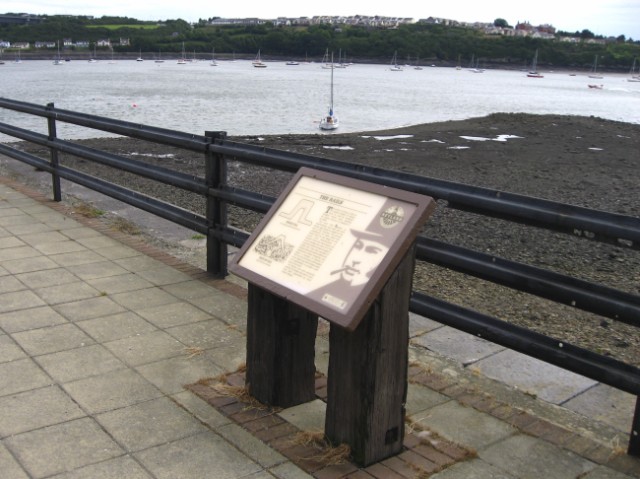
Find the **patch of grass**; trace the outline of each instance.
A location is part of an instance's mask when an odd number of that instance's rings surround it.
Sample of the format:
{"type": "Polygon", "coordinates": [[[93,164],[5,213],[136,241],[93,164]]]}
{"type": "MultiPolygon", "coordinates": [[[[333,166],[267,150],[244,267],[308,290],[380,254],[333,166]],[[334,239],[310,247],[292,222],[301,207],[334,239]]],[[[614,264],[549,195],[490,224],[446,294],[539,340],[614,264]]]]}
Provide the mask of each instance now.
{"type": "Polygon", "coordinates": [[[256,399],[250,395],[247,386],[234,386],[228,383],[228,377],[233,374],[246,371],[246,364],[241,364],[234,373],[229,372],[223,373],[213,378],[206,378],[198,382],[201,384],[206,385],[215,391],[219,396],[230,397],[237,399],[238,401],[246,404],[246,409],[266,410],[271,409],[275,412],[281,411],[281,408],[271,408],[261,403],[256,399]]]}
{"type": "Polygon", "coordinates": [[[296,444],[302,445],[306,447],[310,447],[317,451],[317,454],[311,457],[305,457],[304,459],[318,462],[327,466],[344,464],[349,460],[351,452],[350,447],[346,444],[341,444],[337,446],[331,445],[322,431],[302,431],[295,435],[293,442],[296,444]]]}
{"type": "Polygon", "coordinates": [[[206,239],[206,236],[205,236],[201,234],[195,234],[190,238],[193,240],[201,240],[206,239]]]}
{"type": "Polygon", "coordinates": [[[189,359],[199,355],[203,354],[205,350],[204,349],[200,347],[193,346],[191,347],[186,347],[185,350],[188,356],[186,357],[189,359]]]}
{"type": "Polygon", "coordinates": [[[418,437],[421,443],[426,445],[433,446],[436,450],[441,443],[446,443],[459,449],[459,456],[458,460],[466,460],[478,457],[477,456],[477,451],[473,449],[443,438],[420,423],[420,420],[414,420],[408,417],[405,417],[405,423],[408,431],[418,437]]]}
{"type": "Polygon", "coordinates": [[[619,436],[616,435],[610,442],[610,446],[612,450],[611,454],[609,458],[614,458],[620,456],[622,456],[626,454],[626,448],[622,445],[620,444],[620,440],[619,436]]]}
{"type": "Polygon", "coordinates": [[[136,224],[125,219],[120,217],[116,217],[112,222],[111,227],[115,230],[122,233],[132,235],[137,235],[141,234],[141,230],[136,224]]]}
{"type": "Polygon", "coordinates": [[[88,218],[96,218],[104,215],[105,211],[99,209],[88,203],[81,202],[83,203],[77,203],[73,205],[74,212],[80,215],[84,216],[88,218]]]}

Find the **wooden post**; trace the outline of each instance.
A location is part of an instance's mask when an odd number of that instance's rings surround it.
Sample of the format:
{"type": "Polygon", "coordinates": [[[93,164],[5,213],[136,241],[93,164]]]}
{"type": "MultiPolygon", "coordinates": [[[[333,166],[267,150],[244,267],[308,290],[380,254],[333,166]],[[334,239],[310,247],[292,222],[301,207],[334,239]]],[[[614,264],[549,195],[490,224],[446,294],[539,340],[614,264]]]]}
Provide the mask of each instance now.
{"type": "Polygon", "coordinates": [[[332,324],[330,332],[330,357],[328,377],[328,395],[325,428],[325,436],[334,445],[345,443],[351,447],[352,457],[357,464],[364,467],[400,452],[403,444],[405,407],[407,388],[409,321],[408,311],[415,260],[415,246],[409,250],[356,330],[351,332],[332,324]]]}
{"type": "Polygon", "coordinates": [[[250,283],[248,287],[247,358],[247,367],[246,378],[249,394],[265,405],[278,407],[289,407],[307,402],[315,398],[315,340],[318,322],[318,316],[307,310],[250,283]]]}

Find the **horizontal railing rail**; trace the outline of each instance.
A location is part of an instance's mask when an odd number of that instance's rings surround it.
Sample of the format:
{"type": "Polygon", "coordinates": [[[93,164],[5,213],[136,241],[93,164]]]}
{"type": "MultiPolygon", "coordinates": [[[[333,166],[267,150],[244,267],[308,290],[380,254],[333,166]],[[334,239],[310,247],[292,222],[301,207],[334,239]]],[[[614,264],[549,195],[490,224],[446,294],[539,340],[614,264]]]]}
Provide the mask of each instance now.
{"type": "Polygon", "coordinates": [[[449,207],[473,212],[487,216],[499,218],[579,236],[596,241],[613,243],[619,246],[640,249],[640,218],[632,217],[574,206],[526,196],[425,177],[397,171],[392,171],[294,153],[280,151],[233,142],[226,140],[222,142],[215,142],[210,145],[211,151],[252,164],[293,172],[304,166],[323,170],[417,193],[448,201],[449,207]]]}
{"type": "MultiPolygon", "coordinates": [[[[223,132],[207,132],[202,136],[58,109],[52,105],[42,106],[0,98],[0,108],[46,118],[50,129],[46,135],[0,122],[0,133],[47,148],[52,158],[47,160],[12,147],[10,143],[0,145],[0,153],[51,174],[54,184],[60,177],[97,191],[207,236],[207,271],[221,277],[227,274],[227,245],[241,247],[250,234],[227,223],[227,207],[234,206],[261,214],[265,214],[275,201],[274,197],[228,184],[226,165],[233,161],[292,173],[305,166],[434,197],[450,208],[570,235],[582,240],[608,243],[630,250],[640,250],[640,218],[605,212],[526,196],[377,168],[255,146],[227,140],[223,132]],[[55,122],[63,122],[196,152],[203,154],[203,178],[83,146],[57,137],[55,122]],[[67,154],[190,192],[206,199],[206,214],[200,214],[59,164],[58,153],[67,154]]],[[[640,328],[640,296],[602,285],[419,235],[417,240],[416,259],[421,261],[640,328]]],[[[640,397],[640,368],[484,314],[414,291],[410,301],[411,311],[452,327],[640,397]]],[[[630,454],[640,455],[640,400],[637,400],[628,450],[630,454]]]]}

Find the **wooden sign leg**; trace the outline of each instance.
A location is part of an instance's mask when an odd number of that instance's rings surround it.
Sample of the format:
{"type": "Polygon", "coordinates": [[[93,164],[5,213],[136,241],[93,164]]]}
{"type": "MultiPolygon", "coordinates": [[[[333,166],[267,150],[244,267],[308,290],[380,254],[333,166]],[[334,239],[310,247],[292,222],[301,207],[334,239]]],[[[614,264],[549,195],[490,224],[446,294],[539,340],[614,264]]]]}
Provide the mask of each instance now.
{"type": "Polygon", "coordinates": [[[249,394],[265,405],[279,407],[289,407],[307,402],[315,398],[315,369],[314,356],[318,317],[305,309],[276,296],[257,286],[248,284],[247,363],[246,380],[249,394]]]}
{"type": "Polygon", "coordinates": [[[355,331],[351,332],[332,324],[330,332],[330,357],[328,377],[328,394],[325,427],[325,435],[332,444],[346,443],[351,447],[352,457],[357,464],[364,467],[401,452],[403,443],[405,407],[407,387],[409,320],[408,310],[414,266],[414,250],[412,247],[387,283],[379,296],[355,331]]]}

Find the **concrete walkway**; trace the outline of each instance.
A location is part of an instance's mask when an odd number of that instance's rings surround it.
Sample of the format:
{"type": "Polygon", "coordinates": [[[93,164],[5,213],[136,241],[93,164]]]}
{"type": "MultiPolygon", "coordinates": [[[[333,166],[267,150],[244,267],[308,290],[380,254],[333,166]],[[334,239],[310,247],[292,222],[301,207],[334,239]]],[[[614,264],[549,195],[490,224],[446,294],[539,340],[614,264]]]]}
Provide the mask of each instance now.
{"type": "Polygon", "coordinates": [[[316,348],[318,400],[282,411],[262,410],[238,397],[221,394],[219,384],[242,385],[245,344],[246,291],[240,282],[212,280],[199,270],[129,236],[111,230],[100,221],[88,219],[5,178],[0,178],[0,475],[3,479],[36,478],[97,478],[342,478],[557,478],[620,479],[640,476],[640,460],[625,455],[635,398],[419,317],[411,317],[410,376],[405,452],[362,470],[348,462],[333,466],[320,457],[314,445],[300,444],[299,431],[323,430],[323,395],[328,358],[328,325],[320,325],[316,348]]]}

